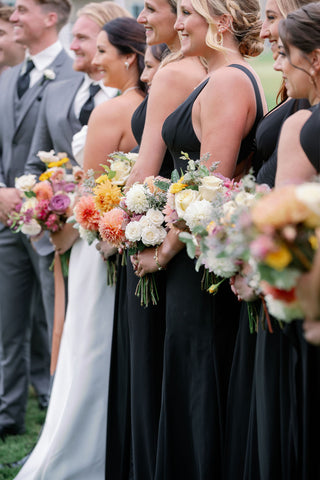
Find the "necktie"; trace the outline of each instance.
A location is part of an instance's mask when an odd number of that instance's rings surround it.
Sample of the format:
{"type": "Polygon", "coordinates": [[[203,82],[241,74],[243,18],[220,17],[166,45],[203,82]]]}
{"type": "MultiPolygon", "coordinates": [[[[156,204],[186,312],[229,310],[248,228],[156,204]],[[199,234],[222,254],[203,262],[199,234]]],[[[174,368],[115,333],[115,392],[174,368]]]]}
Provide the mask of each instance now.
{"type": "Polygon", "coordinates": [[[83,126],[88,124],[88,121],[91,113],[95,105],[94,104],[94,97],[101,87],[99,85],[95,85],[91,84],[89,87],[89,97],[85,103],[83,105],[80,112],[79,119],[81,123],[83,126]]]}
{"type": "Polygon", "coordinates": [[[26,70],[24,74],[19,77],[17,84],[17,90],[18,96],[20,99],[29,87],[30,81],[30,71],[34,68],[34,64],[32,60],[30,58],[27,62],[26,66],[26,70]]]}

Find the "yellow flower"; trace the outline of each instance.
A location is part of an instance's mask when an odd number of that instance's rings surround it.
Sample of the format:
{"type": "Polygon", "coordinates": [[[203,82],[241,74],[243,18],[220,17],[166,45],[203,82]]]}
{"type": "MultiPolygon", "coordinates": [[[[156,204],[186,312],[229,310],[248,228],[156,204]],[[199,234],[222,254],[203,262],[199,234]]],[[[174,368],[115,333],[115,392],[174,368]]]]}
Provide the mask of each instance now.
{"type": "Polygon", "coordinates": [[[208,290],[208,293],[213,294],[217,292],[219,285],[220,284],[213,284],[208,288],[207,292],[208,290]]]}
{"type": "Polygon", "coordinates": [[[207,225],[206,229],[209,234],[213,232],[213,231],[216,226],[216,222],[212,221],[207,225]]]}
{"type": "Polygon", "coordinates": [[[51,171],[46,171],[40,175],[39,180],[42,181],[48,180],[51,176],[53,172],[51,171]]]}
{"type": "Polygon", "coordinates": [[[121,194],[121,190],[118,186],[113,184],[109,180],[106,182],[101,184],[94,188],[95,200],[95,204],[98,210],[102,212],[106,212],[110,210],[116,206],[120,203],[121,194]]]}
{"type": "Polygon", "coordinates": [[[318,240],[316,236],[317,235],[311,235],[309,238],[309,242],[313,250],[317,250],[318,248],[318,240]]]}
{"type": "Polygon", "coordinates": [[[179,182],[172,184],[169,189],[169,193],[175,194],[181,191],[186,187],[187,187],[187,184],[180,183],[180,180],[179,182]]]}
{"type": "Polygon", "coordinates": [[[68,157],[65,157],[61,158],[61,159],[57,161],[51,162],[48,164],[48,168],[58,167],[61,166],[69,161],[69,159],[68,157]]]}
{"type": "Polygon", "coordinates": [[[109,181],[108,176],[107,174],[102,174],[104,175],[100,175],[96,180],[96,184],[100,184],[105,183],[109,181]]]}
{"type": "Polygon", "coordinates": [[[276,269],[277,270],[282,270],[287,266],[288,266],[292,259],[292,256],[290,252],[286,247],[282,245],[283,246],[279,246],[278,250],[271,252],[267,255],[265,259],[265,263],[272,268],[276,269]]]}

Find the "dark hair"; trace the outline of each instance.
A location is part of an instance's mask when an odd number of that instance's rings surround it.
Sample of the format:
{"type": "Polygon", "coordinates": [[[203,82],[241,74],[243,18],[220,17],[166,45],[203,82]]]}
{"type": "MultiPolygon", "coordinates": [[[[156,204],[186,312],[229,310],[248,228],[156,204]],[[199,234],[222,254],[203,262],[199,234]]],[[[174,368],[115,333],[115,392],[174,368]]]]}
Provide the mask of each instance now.
{"type": "Polygon", "coordinates": [[[103,26],[102,30],[106,32],[108,36],[108,41],[122,54],[136,53],[137,57],[138,74],[139,80],[136,82],[140,89],[145,92],[147,87],[145,83],[140,80],[141,74],[144,68],[144,55],[146,46],[145,33],[144,27],[135,20],[137,19],[126,17],[120,17],[110,21],[103,26]]]}
{"type": "Polygon", "coordinates": [[[154,58],[160,62],[161,62],[166,55],[170,52],[166,44],[164,43],[159,44],[151,45],[150,48],[152,54],[154,58]]]}
{"type": "Polygon", "coordinates": [[[11,6],[3,5],[0,1],[0,19],[6,22],[10,22],[10,18],[12,14],[14,11],[14,7],[9,7],[11,6]]]}

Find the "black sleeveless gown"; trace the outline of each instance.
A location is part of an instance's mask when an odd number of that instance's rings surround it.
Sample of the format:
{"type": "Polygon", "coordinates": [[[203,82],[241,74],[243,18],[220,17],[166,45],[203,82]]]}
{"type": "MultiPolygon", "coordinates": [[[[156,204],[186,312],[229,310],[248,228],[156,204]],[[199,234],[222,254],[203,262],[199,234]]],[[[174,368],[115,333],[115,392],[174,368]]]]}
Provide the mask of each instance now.
{"type": "MultiPolygon", "coordinates": [[[[222,455],[228,386],[240,311],[240,305],[226,281],[221,285],[216,296],[212,296],[201,289],[201,279],[203,272],[196,272],[194,263],[183,250],[169,262],[167,270],[166,311],[166,329],[164,351],[163,387],[156,471],[155,480],[197,480],[221,478],[222,468],[222,455]]],[[[198,159],[200,155],[200,143],[193,129],[191,115],[194,102],[209,80],[206,80],[189,96],[187,100],[166,119],[163,128],[163,137],[173,157],[175,169],[186,171],[186,162],[180,159],[181,151],[187,152],[192,159],[198,159]]],[[[239,162],[248,156],[255,132],[250,132],[250,136],[243,142],[239,162]]],[[[244,68],[235,64],[236,68],[244,68]]]]}
{"type": "MultiPolygon", "coordinates": [[[[131,474],[135,480],[153,480],[155,466],[161,398],[163,359],[163,347],[165,328],[165,293],[166,271],[156,272],[156,280],[159,296],[159,300],[156,306],[141,307],[140,300],[135,294],[138,278],[134,273],[131,262],[128,256],[127,266],[121,268],[116,297],[116,314],[115,323],[117,327],[113,339],[109,399],[106,468],[106,478],[114,480],[128,479],[131,474]]],[[[140,144],[146,117],[147,101],[147,96],[134,113],[132,119],[132,130],[138,144],[140,144]]],[[[167,150],[159,174],[165,177],[170,177],[173,167],[172,157],[167,150]]]]}
{"type": "MultiPolygon", "coordinates": [[[[252,392],[246,454],[243,477],[238,477],[248,480],[256,479],[269,480],[276,478],[283,480],[301,480],[301,473],[299,459],[299,398],[301,393],[297,381],[300,362],[298,348],[298,339],[293,324],[281,327],[278,321],[271,317],[273,333],[259,325],[257,335],[252,392]]],[[[256,137],[257,150],[256,154],[263,163],[257,177],[258,183],[265,183],[272,187],[274,186],[277,164],[277,145],[282,124],[289,116],[299,109],[307,107],[307,102],[290,99],[280,105],[266,115],[258,127],[256,137]]],[[[263,316],[263,311],[261,306],[261,316],[263,316]]]]}

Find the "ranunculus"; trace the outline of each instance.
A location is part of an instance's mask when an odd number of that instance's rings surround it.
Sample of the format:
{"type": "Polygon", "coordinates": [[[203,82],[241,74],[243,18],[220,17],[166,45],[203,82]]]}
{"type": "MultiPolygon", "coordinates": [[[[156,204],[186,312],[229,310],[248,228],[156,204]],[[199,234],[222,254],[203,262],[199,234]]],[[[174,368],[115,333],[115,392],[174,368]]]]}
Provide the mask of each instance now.
{"type": "Polygon", "coordinates": [[[148,205],[148,200],[145,193],[145,189],[143,185],[139,184],[134,184],[127,193],[126,196],[126,203],[129,210],[134,212],[137,213],[143,213],[148,209],[149,203],[148,205]]]}
{"type": "Polygon", "coordinates": [[[175,208],[177,212],[179,218],[184,218],[184,214],[188,206],[193,202],[199,198],[199,192],[195,190],[189,189],[185,189],[175,194],[175,208]]]}
{"type": "Polygon", "coordinates": [[[166,230],[162,227],[157,227],[153,225],[150,225],[142,229],[141,238],[142,241],[144,245],[148,246],[152,246],[160,244],[163,240],[166,234],[166,230]]]}
{"type": "Polygon", "coordinates": [[[19,190],[23,192],[27,192],[31,191],[36,184],[36,176],[31,174],[26,174],[28,175],[23,175],[15,179],[15,187],[19,190]]]}
{"type": "Polygon", "coordinates": [[[24,223],[21,229],[21,232],[27,235],[34,236],[38,235],[41,231],[41,227],[38,222],[34,219],[31,219],[29,223],[24,223]]]}
{"type": "Polygon", "coordinates": [[[146,216],[146,217],[151,225],[152,224],[156,226],[161,226],[164,220],[164,217],[161,211],[159,211],[161,210],[151,209],[147,211],[146,216]]]}
{"type": "Polygon", "coordinates": [[[213,207],[211,203],[207,200],[203,199],[204,200],[197,200],[191,203],[187,208],[184,215],[184,219],[191,230],[196,226],[201,225],[205,227],[209,224],[213,214],[213,207]]]}
{"type": "Polygon", "coordinates": [[[221,179],[214,175],[210,175],[210,176],[203,177],[201,180],[201,184],[199,187],[199,192],[202,198],[209,201],[213,201],[216,197],[219,192],[222,192],[223,186],[223,182],[221,179]]]}
{"type": "Polygon", "coordinates": [[[142,229],[140,225],[140,222],[135,221],[131,221],[126,227],[125,231],[125,235],[128,241],[132,242],[136,242],[140,240],[141,239],[141,235],[142,229]]]}
{"type": "Polygon", "coordinates": [[[49,208],[55,213],[59,215],[64,214],[67,210],[70,204],[70,199],[68,195],[62,194],[57,194],[52,197],[49,204],[49,208]]]}

